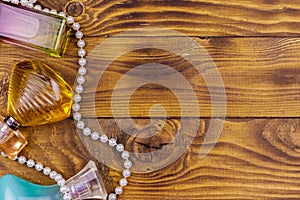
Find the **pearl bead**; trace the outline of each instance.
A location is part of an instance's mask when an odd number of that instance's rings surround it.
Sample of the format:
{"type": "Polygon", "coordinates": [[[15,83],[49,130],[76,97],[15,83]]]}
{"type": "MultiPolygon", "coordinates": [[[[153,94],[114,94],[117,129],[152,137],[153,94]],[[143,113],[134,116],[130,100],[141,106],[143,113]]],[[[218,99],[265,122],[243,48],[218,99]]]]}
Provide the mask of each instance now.
{"type": "Polygon", "coordinates": [[[68,187],[64,185],[65,186],[61,186],[60,189],[61,194],[62,193],[64,193],[68,192],[69,188],[68,187]]]}
{"type": "Polygon", "coordinates": [[[77,103],[81,101],[81,97],[80,94],[77,94],[73,96],[73,100],[77,103]]]}
{"type": "Polygon", "coordinates": [[[78,55],[81,57],[85,56],[86,55],[86,51],[83,49],[79,49],[78,51],[78,55]]]}
{"type": "Polygon", "coordinates": [[[74,103],[72,106],[73,111],[77,112],[78,111],[80,110],[80,105],[78,103],[74,103]]]}
{"type": "Polygon", "coordinates": [[[15,4],[19,4],[19,0],[11,0],[11,3],[15,4]]]}
{"type": "Polygon", "coordinates": [[[123,193],[123,191],[122,187],[119,187],[115,188],[115,192],[118,196],[119,195],[123,193]]]}
{"type": "Polygon", "coordinates": [[[57,14],[62,17],[66,17],[66,14],[64,12],[61,12],[57,14]]]}
{"type": "Polygon", "coordinates": [[[43,164],[39,163],[38,162],[35,166],[35,169],[38,171],[42,171],[43,169],[43,164]]]}
{"type": "Polygon", "coordinates": [[[81,85],[77,85],[75,89],[77,93],[82,93],[84,90],[83,86],[81,85]]]}
{"type": "Polygon", "coordinates": [[[77,79],[77,83],[80,84],[81,84],[85,83],[85,78],[83,76],[79,76],[77,79]]]}
{"type": "Polygon", "coordinates": [[[5,153],[1,152],[1,155],[4,159],[6,157],[5,153]]]}
{"type": "Polygon", "coordinates": [[[72,200],[72,198],[70,194],[66,194],[63,196],[63,200],[72,200]]]}
{"type": "Polygon", "coordinates": [[[122,175],[126,178],[130,177],[131,173],[128,169],[125,169],[122,174],[124,174],[122,175]]]}
{"type": "Polygon", "coordinates": [[[73,114],[73,116],[74,120],[79,121],[82,117],[81,113],[77,112],[73,114]]]}
{"type": "Polygon", "coordinates": [[[102,135],[100,136],[100,140],[102,143],[106,143],[108,140],[108,136],[106,135],[102,135]]]}
{"type": "Polygon", "coordinates": [[[85,58],[80,58],[78,62],[80,64],[78,65],[84,66],[88,63],[87,62],[85,58]]]}
{"type": "Polygon", "coordinates": [[[57,12],[57,11],[53,9],[49,12],[52,14],[55,14],[56,16],[57,12]]]}
{"type": "Polygon", "coordinates": [[[76,22],[72,24],[74,25],[72,26],[75,31],[76,29],[76,31],[80,29],[80,24],[76,22]]]}
{"type": "Polygon", "coordinates": [[[56,174],[54,179],[57,183],[58,180],[62,179],[62,175],[61,174],[57,174],[57,176],[56,174]]]}
{"type": "Polygon", "coordinates": [[[127,179],[125,178],[124,178],[120,180],[119,183],[122,187],[126,186],[128,183],[127,179]]]}
{"type": "Polygon", "coordinates": [[[60,186],[64,185],[65,183],[65,179],[61,178],[62,179],[57,180],[57,184],[60,186]]]}
{"type": "Polygon", "coordinates": [[[127,160],[130,156],[129,152],[128,151],[124,151],[123,153],[122,151],[121,157],[125,160],[127,160]]]}
{"type": "Polygon", "coordinates": [[[21,155],[18,159],[18,161],[21,165],[22,164],[26,163],[26,157],[22,156],[21,155]]]}
{"type": "Polygon", "coordinates": [[[49,167],[45,167],[43,170],[43,174],[47,176],[48,175],[50,174],[51,170],[49,167]]]}
{"type": "Polygon", "coordinates": [[[86,68],[82,66],[83,67],[80,67],[78,71],[80,75],[85,75],[87,72],[86,68]]]}
{"type": "Polygon", "coordinates": [[[117,142],[116,143],[116,139],[113,139],[113,138],[109,140],[109,146],[113,147],[116,146],[117,142]]]}
{"type": "Polygon", "coordinates": [[[79,39],[83,38],[83,33],[81,31],[77,31],[75,34],[75,36],[78,40],[79,39]]]}
{"type": "Polygon", "coordinates": [[[128,160],[127,159],[124,163],[124,167],[128,169],[132,167],[132,162],[128,160]]]}
{"type": "Polygon", "coordinates": [[[51,179],[55,179],[55,178],[57,174],[57,172],[55,171],[51,171],[49,175],[49,176],[51,179]]]}
{"type": "Polygon", "coordinates": [[[29,0],[30,2],[34,4],[35,2],[36,4],[37,0],[29,0]]]}
{"type": "Polygon", "coordinates": [[[27,4],[28,3],[27,0],[20,0],[21,5],[23,5],[23,6],[27,4]]]}
{"type": "Polygon", "coordinates": [[[85,47],[85,41],[84,40],[80,40],[77,42],[77,46],[80,48],[81,48],[85,47]]]}
{"type": "Polygon", "coordinates": [[[80,129],[84,129],[85,125],[86,124],[82,121],[78,121],[77,124],[77,128],[80,129]]]}
{"type": "Polygon", "coordinates": [[[119,152],[120,152],[124,151],[124,145],[123,144],[119,144],[116,146],[116,150],[119,152]]]}
{"type": "Polygon", "coordinates": [[[51,12],[50,11],[48,8],[44,8],[43,11],[47,13],[51,12]]]}
{"type": "Polygon", "coordinates": [[[92,140],[98,140],[99,138],[99,133],[97,132],[93,132],[91,135],[92,140]]]}
{"type": "Polygon", "coordinates": [[[68,16],[66,19],[68,24],[72,24],[74,22],[74,18],[72,16],[68,16]]]}
{"type": "Polygon", "coordinates": [[[34,9],[37,10],[42,10],[42,7],[41,6],[37,4],[37,5],[34,6],[34,9]]]}
{"type": "Polygon", "coordinates": [[[109,200],[116,200],[117,199],[116,194],[111,193],[109,196],[109,200]]]}
{"type": "Polygon", "coordinates": [[[92,135],[91,134],[91,129],[87,127],[88,128],[84,128],[83,130],[83,134],[86,136],[92,135]]]}
{"type": "Polygon", "coordinates": [[[30,159],[27,161],[27,166],[31,168],[31,166],[32,168],[35,164],[34,160],[30,159]]]}
{"type": "Polygon", "coordinates": [[[33,3],[27,3],[25,6],[29,8],[33,8],[34,4],[33,6],[33,3]]]}

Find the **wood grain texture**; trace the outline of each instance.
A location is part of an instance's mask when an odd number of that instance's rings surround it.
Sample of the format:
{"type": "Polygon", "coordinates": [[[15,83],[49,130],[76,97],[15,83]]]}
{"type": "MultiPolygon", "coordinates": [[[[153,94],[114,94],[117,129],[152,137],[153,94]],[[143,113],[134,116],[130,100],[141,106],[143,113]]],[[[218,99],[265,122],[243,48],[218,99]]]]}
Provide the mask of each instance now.
{"type": "MultiPolygon", "coordinates": [[[[299,69],[300,53],[300,39],[296,38],[212,38],[206,39],[192,38],[207,51],[222,77],[226,93],[227,105],[226,117],[299,117],[300,113],[295,111],[300,109],[299,99],[300,95],[299,69]]],[[[211,116],[211,94],[218,98],[222,96],[221,90],[222,86],[216,83],[208,85],[203,81],[203,76],[213,71],[208,68],[203,69],[201,74],[188,62],[180,56],[171,52],[155,49],[144,49],[129,52],[118,58],[107,68],[97,86],[96,91],[87,86],[87,93],[85,93],[82,111],[86,116],[91,116],[91,109],[92,95],[96,92],[95,96],[96,113],[98,117],[112,117],[112,100],[113,92],[119,92],[120,96],[115,95],[116,115],[123,115],[129,100],[129,112],[132,117],[149,117],[149,111],[153,104],[161,104],[169,117],[180,117],[182,108],[188,111],[189,116],[199,116],[194,106],[198,102],[202,118],[211,116]],[[118,81],[122,78],[128,78],[134,83],[140,77],[151,78],[148,70],[137,70],[136,74],[128,75],[127,73],[139,66],[148,63],[156,63],[163,64],[177,71],[188,83],[192,89],[182,86],[181,82],[176,81],[171,77],[175,77],[176,73],[163,73],[161,65],[156,70],[160,80],[167,79],[173,86],[169,88],[156,84],[147,84],[139,88],[129,97],[124,95],[132,88],[132,84],[126,82],[117,87],[118,81]],[[191,96],[195,93],[199,102],[193,101],[191,97],[179,103],[177,95],[184,96],[191,96]],[[213,93],[208,92],[208,87],[212,88],[213,93]]],[[[1,43],[0,47],[6,50],[1,55],[0,66],[1,73],[9,74],[11,67],[15,62],[27,59],[43,59],[45,55],[34,52],[25,53],[27,50],[1,43]]],[[[69,50],[63,59],[47,58],[46,62],[65,77],[68,82],[73,85],[78,67],[76,63],[76,49],[72,41],[69,45],[69,50]]],[[[89,60],[97,60],[97,65],[89,65],[88,83],[99,81],[100,75],[92,76],[101,73],[101,65],[110,59],[114,51],[107,50],[106,54],[100,59],[96,56],[91,56],[89,60]]],[[[94,49],[105,40],[98,38],[86,38],[88,52],[94,51],[94,55],[98,55],[94,49]]],[[[135,44],[135,38],[122,39],[123,43],[117,43],[120,47],[135,44]]],[[[178,51],[194,53],[197,49],[185,50],[183,45],[177,43],[178,51]]],[[[5,113],[6,105],[0,102],[1,112],[5,113]]],[[[205,63],[208,60],[197,57],[191,58],[205,63]]],[[[161,112],[153,112],[154,116],[160,117],[161,112]]],[[[7,78],[4,74],[0,79],[5,82],[7,78]]],[[[219,102],[217,106],[223,105],[219,102]]]]}
{"type": "MultiPolygon", "coordinates": [[[[124,0],[104,1],[82,0],[84,7],[84,13],[77,19],[82,23],[82,27],[89,36],[110,36],[129,29],[143,27],[161,27],[168,28],[182,32],[190,36],[297,36],[300,32],[299,25],[300,5],[298,1],[280,0],[273,1],[253,0],[238,0],[234,1],[212,0],[177,0],[173,1],[155,0],[124,0]]],[[[64,10],[66,10],[67,5],[66,1],[57,1],[45,0],[40,3],[44,6],[64,10]]]]}
{"type": "MultiPolygon", "coordinates": [[[[212,0],[116,0],[110,1],[104,0],[58,1],[42,0],[40,4],[47,7],[72,12],[83,28],[88,54],[103,42],[119,33],[136,28],[160,27],[178,31],[189,36],[206,50],[211,57],[222,77],[226,91],[227,103],[226,121],[221,136],[211,152],[205,158],[199,159],[199,148],[209,146],[204,139],[210,123],[211,109],[211,101],[207,86],[201,76],[191,64],[180,55],[160,49],[148,48],[128,52],[117,58],[105,72],[97,86],[95,100],[96,116],[91,113],[91,95],[95,92],[88,88],[84,98],[82,112],[86,117],[97,117],[103,131],[111,137],[116,137],[130,152],[150,154],[138,154],[132,158],[135,162],[154,163],[159,167],[163,162],[155,157],[155,152],[174,142],[176,135],[183,133],[183,143],[192,139],[192,144],[180,155],[178,160],[161,169],[153,171],[149,168],[150,173],[134,173],[120,198],[122,200],[139,200],[184,199],[188,200],[239,199],[300,199],[300,153],[299,110],[300,84],[299,80],[300,42],[299,36],[300,10],[300,3],[296,1],[282,0],[238,0],[234,1],[212,0]],[[181,124],[180,104],[174,92],[157,84],[147,84],[137,89],[129,99],[129,113],[136,123],[132,123],[122,115],[127,102],[125,96],[116,96],[116,113],[120,118],[112,119],[112,93],[117,89],[127,92],[130,88],[130,84],[123,84],[116,89],[117,82],[123,78],[147,77],[147,71],[140,70],[134,75],[128,76],[127,72],[147,63],[160,63],[176,70],[191,84],[192,90],[178,86],[173,89],[179,94],[186,95],[195,92],[201,113],[201,117],[208,117],[200,121],[193,105],[194,101],[188,99],[183,103],[188,110],[187,123],[181,124]],[[156,117],[152,123],[148,121],[150,108],[156,104],[162,104],[168,117],[166,122],[162,123],[163,111],[151,112],[156,117]],[[199,119],[200,125],[196,138],[192,137],[195,124],[199,119]],[[126,126],[126,131],[117,126],[118,122],[126,126]],[[140,136],[152,136],[148,138],[140,138],[140,136]]],[[[86,149],[94,147],[92,143],[85,146],[75,130],[73,120],[67,119],[58,123],[20,129],[29,141],[28,146],[20,153],[46,165],[69,178],[81,169],[90,159],[95,160],[106,185],[108,192],[112,192],[121,177],[120,171],[102,164],[86,149]]],[[[12,65],[22,60],[41,59],[50,65],[72,85],[75,81],[78,68],[75,41],[72,36],[66,55],[61,59],[50,58],[48,55],[0,42],[0,114],[6,114],[8,79],[12,65]]],[[[10,173],[33,182],[46,185],[55,183],[42,174],[0,157],[0,176],[10,173]]],[[[195,52],[196,48],[185,49],[185,44],[179,42],[183,35],[174,39],[174,34],[162,39],[173,39],[170,43],[183,53],[195,52]]],[[[121,48],[127,45],[132,45],[141,38],[134,35],[128,35],[115,42],[121,48]]],[[[99,63],[103,63],[112,57],[113,51],[108,47],[99,63]]],[[[157,73],[166,80],[169,76],[157,67],[157,73]]],[[[214,84],[214,94],[219,95],[220,85],[214,84]]],[[[101,160],[108,151],[99,151],[101,160]]],[[[120,159],[110,159],[113,164],[118,164],[120,159]]],[[[96,71],[94,67],[89,67],[90,75],[96,71]]],[[[88,83],[99,80],[88,78],[88,83]]],[[[151,37],[142,36],[146,41],[151,37]]],[[[209,73],[211,69],[207,68],[204,72],[209,73]]],[[[202,60],[201,56],[192,59],[202,60]]]]}
{"type": "MultiPolygon", "coordinates": [[[[202,159],[199,158],[199,151],[204,137],[203,128],[204,124],[209,125],[209,119],[204,122],[192,144],[178,160],[167,167],[150,173],[134,173],[129,180],[129,185],[120,199],[214,199],[299,199],[300,192],[300,182],[299,167],[300,163],[299,152],[290,148],[293,154],[278,149],[265,138],[263,132],[271,126],[275,130],[288,122],[284,120],[274,120],[262,119],[260,120],[238,120],[226,122],[220,139],[211,153],[202,159]]],[[[73,120],[67,120],[62,122],[50,125],[22,129],[23,133],[29,138],[29,146],[21,153],[30,157],[35,158],[68,177],[79,171],[91,157],[82,145],[76,132],[72,129],[73,120]]],[[[21,177],[37,183],[50,184],[49,179],[34,171],[11,161],[2,158],[0,176],[8,173],[12,173],[21,177]]],[[[105,178],[105,182],[110,191],[120,178],[120,171],[110,170],[100,164],[101,173],[105,178]]],[[[118,129],[112,119],[99,120],[104,131],[109,133],[114,130],[112,134],[116,134],[119,141],[129,137],[118,129]]],[[[299,119],[289,123],[299,126],[299,119]]],[[[136,119],[137,124],[143,125],[145,121],[136,119]]],[[[299,138],[299,129],[297,128],[297,133],[299,138]]],[[[191,118],[190,124],[194,124],[191,118]]]]}

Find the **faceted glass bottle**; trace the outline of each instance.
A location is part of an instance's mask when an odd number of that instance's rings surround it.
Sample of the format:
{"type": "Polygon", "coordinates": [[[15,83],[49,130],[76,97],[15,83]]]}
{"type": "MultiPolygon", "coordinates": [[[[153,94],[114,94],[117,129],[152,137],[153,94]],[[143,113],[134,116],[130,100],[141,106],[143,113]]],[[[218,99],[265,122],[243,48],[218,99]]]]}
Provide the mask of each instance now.
{"type": "Polygon", "coordinates": [[[63,55],[69,34],[70,29],[67,28],[66,23],[66,19],[60,16],[47,13],[9,3],[0,1],[0,36],[4,41],[27,47],[27,48],[45,51],[51,55],[55,57],[60,57],[63,55]]]}
{"type": "Polygon", "coordinates": [[[7,111],[8,115],[6,118],[0,116],[0,150],[6,154],[10,159],[14,159],[20,151],[24,148],[27,143],[26,139],[22,135],[18,130],[19,125],[24,126],[32,126],[60,121],[66,118],[70,115],[72,103],[72,89],[60,76],[44,63],[40,61],[25,61],[16,64],[13,68],[11,73],[9,86],[7,111]]]}
{"type": "Polygon", "coordinates": [[[74,176],[68,180],[66,182],[66,186],[69,188],[70,194],[73,200],[97,199],[101,199],[106,200],[107,196],[107,194],[102,178],[99,173],[95,163],[93,161],[89,161],[89,163],[78,173],[74,176]]]}
{"type": "Polygon", "coordinates": [[[8,158],[13,159],[14,159],[21,150],[27,145],[27,141],[23,135],[19,131],[11,129],[4,121],[5,121],[5,118],[4,117],[0,115],[0,149],[8,158]]]}
{"type": "Polygon", "coordinates": [[[32,126],[60,121],[68,117],[71,111],[72,97],[72,89],[64,80],[61,76],[60,76],[44,63],[40,61],[23,61],[14,66],[10,77],[8,101],[7,113],[22,126],[32,126]]]}

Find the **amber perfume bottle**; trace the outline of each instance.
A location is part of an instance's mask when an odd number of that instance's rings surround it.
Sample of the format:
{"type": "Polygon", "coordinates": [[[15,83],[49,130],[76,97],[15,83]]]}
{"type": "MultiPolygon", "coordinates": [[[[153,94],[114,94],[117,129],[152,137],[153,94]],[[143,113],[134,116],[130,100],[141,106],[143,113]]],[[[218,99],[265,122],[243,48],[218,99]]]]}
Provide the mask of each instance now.
{"type": "Polygon", "coordinates": [[[27,142],[22,134],[18,130],[18,126],[32,126],[56,122],[65,119],[70,115],[72,103],[72,89],[62,78],[47,65],[40,61],[25,61],[18,63],[13,67],[10,79],[8,95],[7,118],[1,117],[0,128],[0,150],[6,154],[12,160],[25,146],[27,142]]]}
{"type": "Polygon", "coordinates": [[[55,57],[60,57],[63,55],[66,45],[70,29],[67,28],[66,23],[66,19],[63,17],[28,8],[23,7],[13,4],[1,1],[0,2],[0,38],[4,41],[15,44],[23,46],[28,48],[47,52],[51,55],[55,57]]]}

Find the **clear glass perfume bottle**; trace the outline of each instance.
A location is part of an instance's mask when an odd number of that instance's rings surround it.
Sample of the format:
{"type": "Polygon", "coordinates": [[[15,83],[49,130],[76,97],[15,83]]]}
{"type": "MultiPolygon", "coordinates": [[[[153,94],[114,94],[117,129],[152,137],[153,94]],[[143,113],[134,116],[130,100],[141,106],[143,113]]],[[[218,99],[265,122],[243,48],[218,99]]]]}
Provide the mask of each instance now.
{"type": "Polygon", "coordinates": [[[9,86],[7,111],[8,115],[6,118],[0,116],[0,143],[0,150],[6,154],[11,160],[24,148],[27,143],[26,139],[22,135],[18,130],[19,125],[24,126],[33,126],[47,123],[51,123],[65,119],[70,115],[72,103],[72,89],[60,76],[44,63],[40,61],[24,61],[16,64],[13,68],[11,73],[9,86]]]}
{"type": "Polygon", "coordinates": [[[65,182],[68,187],[73,200],[77,200],[92,199],[101,199],[105,200],[107,198],[107,194],[102,178],[99,173],[95,163],[93,161],[89,161],[89,163],[78,173],[74,176],[65,182]]]}
{"type": "Polygon", "coordinates": [[[66,19],[63,17],[28,8],[23,7],[13,4],[1,1],[0,2],[0,38],[7,42],[12,43],[23,46],[29,48],[38,50],[42,50],[48,52],[55,57],[60,57],[63,55],[70,29],[67,28],[66,23],[66,19]]]}

